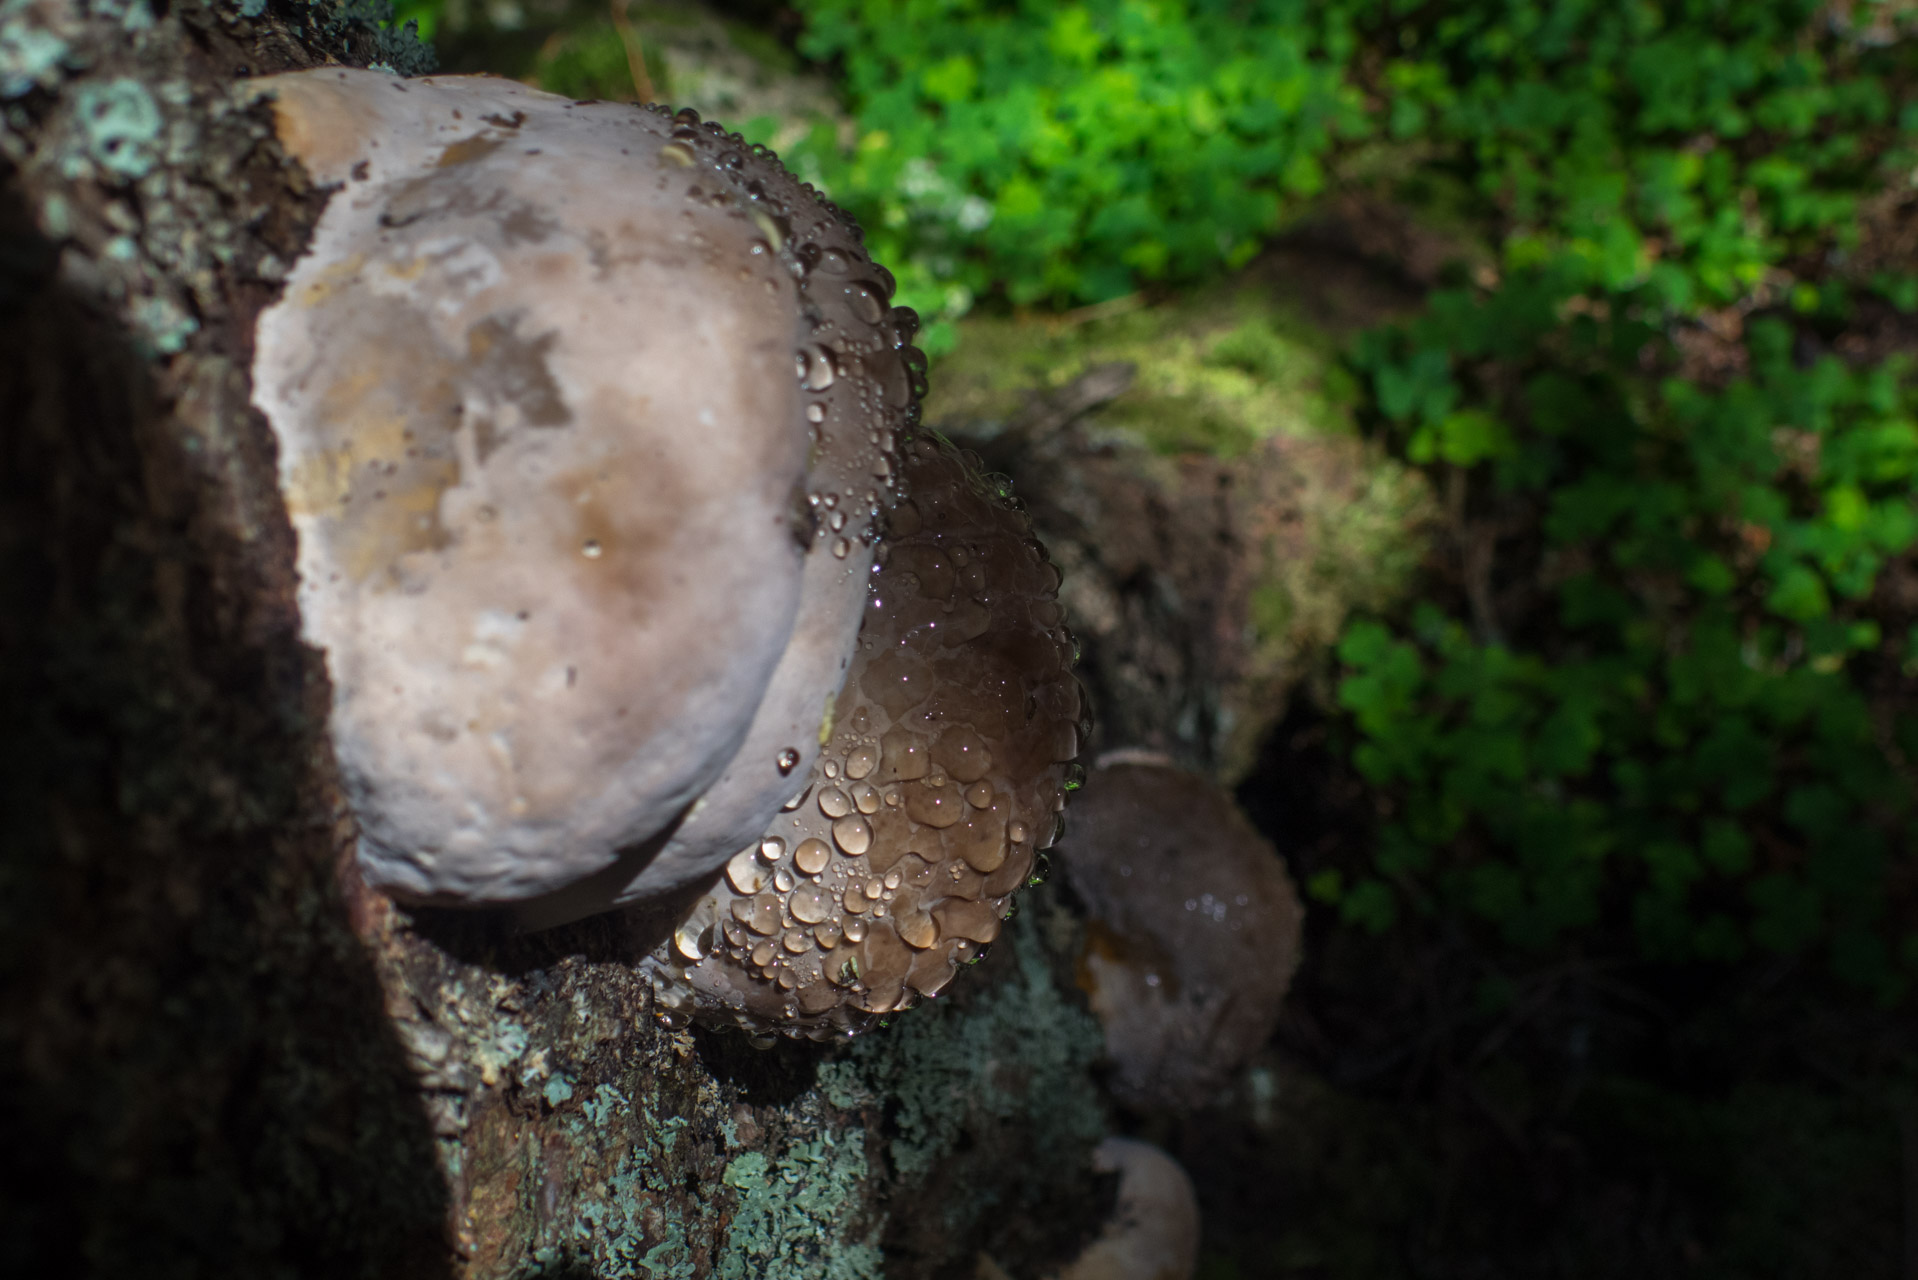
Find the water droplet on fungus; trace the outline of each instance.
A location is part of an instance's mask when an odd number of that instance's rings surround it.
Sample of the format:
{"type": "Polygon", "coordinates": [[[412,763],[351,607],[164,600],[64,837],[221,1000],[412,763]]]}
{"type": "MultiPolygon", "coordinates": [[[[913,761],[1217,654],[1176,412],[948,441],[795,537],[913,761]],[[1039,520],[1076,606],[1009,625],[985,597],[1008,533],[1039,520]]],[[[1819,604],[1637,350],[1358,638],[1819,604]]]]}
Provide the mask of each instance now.
{"type": "Polygon", "coordinates": [[[838,376],[833,355],[827,348],[815,345],[802,348],[795,354],[796,368],[802,385],[806,390],[818,392],[830,388],[838,376]]]}
{"type": "Polygon", "coordinates": [[[816,924],[825,920],[830,913],[830,899],[825,889],[817,884],[806,884],[796,889],[789,900],[789,908],[794,918],[803,923],[816,924]]]}
{"type": "Polygon", "coordinates": [[[746,850],[734,856],[727,864],[726,873],[727,879],[735,891],[743,895],[757,894],[764,886],[767,880],[766,870],[756,861],[752,850],[746,850]]]}
{"type": "Polygon", "coordinates": [[[840,848],[852,856],[864,855],[871,845],[872,829],[863,817],[849,816],[836,820],[832,825],[833,838],[840,848]]]}
{"type": "Polygon", "coordinates": [[[809,838],[801,843],[795,851],[794,859],[796,867],[803,873],[809,875],[816,875],[825,868],[830,860],[831,852],[829,846],[823,841],[817,838],[809,838]]]}

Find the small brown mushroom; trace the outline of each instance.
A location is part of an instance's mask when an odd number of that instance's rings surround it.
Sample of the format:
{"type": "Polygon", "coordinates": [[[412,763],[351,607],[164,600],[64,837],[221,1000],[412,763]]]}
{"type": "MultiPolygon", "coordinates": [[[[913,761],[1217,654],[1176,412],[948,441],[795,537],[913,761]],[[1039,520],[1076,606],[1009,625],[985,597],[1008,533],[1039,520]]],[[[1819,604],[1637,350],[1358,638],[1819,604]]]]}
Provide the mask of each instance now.
{"type": "Polygon", "coordinates": [[[1127,752],[1103,757],[1074,803],[1073,832],[1057,854],[1066,887],[1084,904],[1089,918],[1079,977],[1104,1028],[1115,1096],[1134,1106],[1180,1108],[1200,1105],[1244,1065],[1271,1034],[1300,955],[1302,908],[1277,852],[1254,831],[1228,795],[1200,776],[1127,752]]]}
{"type": "Polygon", "coordinates": [[[1057,1275],[1054,1280],[1190,1280],[1197,1268],[1201,1223],[1196,1193],[1185,1170],[1168,1154],[1149,1143],[1122,1137],[1107,1137],[1094,1152],[1094,1168],[1099,1172],[1120,1174],[1117,1201],[1101,1235],[1057,1275]]]}

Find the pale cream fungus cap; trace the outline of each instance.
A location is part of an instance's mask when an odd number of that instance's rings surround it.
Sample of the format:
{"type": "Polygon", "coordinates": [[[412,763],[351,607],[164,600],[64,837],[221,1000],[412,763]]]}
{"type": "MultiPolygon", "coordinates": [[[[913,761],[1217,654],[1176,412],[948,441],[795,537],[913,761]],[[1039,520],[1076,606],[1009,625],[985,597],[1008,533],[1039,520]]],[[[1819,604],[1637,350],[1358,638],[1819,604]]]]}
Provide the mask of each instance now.
{"type": "Polygon", "coordinates": [[[699,882],[765,822],[812,768],[823,714],[840,685],[864,598],[878,514],[892,505],[894,438],[916,388],[888,301],[891,281],[859,249],[856,230],[764,154],[688,117],[622,104],[577,104],[500,79],[411,79],[333,68],[265,79],[285,145],[331,193],[311,247],[259,325],[254,394],[279,443],[281,481],[297,535],[303,631],[327,655],[333,744],[361,830],[360,863],[370,883],[411,900],[478,906],[538,899],[600,877],[590,894],[549,914],[573,915],[699,882]]]}

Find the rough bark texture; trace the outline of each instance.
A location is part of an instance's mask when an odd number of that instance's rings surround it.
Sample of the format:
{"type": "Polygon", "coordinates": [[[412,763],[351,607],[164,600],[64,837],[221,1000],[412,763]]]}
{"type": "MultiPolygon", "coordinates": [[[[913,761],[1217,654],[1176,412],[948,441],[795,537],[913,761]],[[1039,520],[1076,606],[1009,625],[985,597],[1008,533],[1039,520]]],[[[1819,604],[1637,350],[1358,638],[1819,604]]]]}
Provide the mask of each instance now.
{"type": "Polygon", "coordinates": [[[0,13],[0,452],[0,796],[0,1092],[8,1111],[0,1258],[10,1274],[912,1277],[969,1274],[984,1251],[1018,1276],[1039,1274],[1090,1236],[1110,1195],[1086,1160],[1106,1121],[1093,1073],[1099,1031],[1059,973],[1075,925],[1039,894],[994,955],[942,1000],[855,1044],[751,1050],[741,1039],[663,1031],[629,962],[648,946],[659,921],[614,916],[526,939],[485,917],[406,914],[359,884],[324,728],[327,694],[323,658],[299,641],[291,533],[277,494],[271,434],[249,406],[250,333],[325,199],[277,149],[264,111],[231,96],[234,78],[325,61],[406,65],[413,46],[334,4],[7,0],[0,13]]]}

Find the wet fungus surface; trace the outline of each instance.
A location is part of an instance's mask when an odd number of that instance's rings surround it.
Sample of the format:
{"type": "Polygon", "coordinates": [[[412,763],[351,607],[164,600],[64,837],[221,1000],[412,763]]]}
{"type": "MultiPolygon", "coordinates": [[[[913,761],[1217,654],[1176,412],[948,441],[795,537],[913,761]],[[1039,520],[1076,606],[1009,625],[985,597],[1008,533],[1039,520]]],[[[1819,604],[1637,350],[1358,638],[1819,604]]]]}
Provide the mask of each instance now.
{"type": "Polygon", "coordinates": [[[1085,716],[1052,566],[1021,512],[997,496],[959,453],[928,435],[909,444],[902,464],[908,492],[892,515],[851,672],[834,706],[818,767],[756,843],[734,854],[718,883],[648,963],[667,1016],[824,1039],[858,1029],[943,989],[957,970],[997,937],[1012,893],[1032,876],[1037,855],[1059,835],[1085,716]]]}
{"type": "Polygon", "coordinates": [[[758,149],[685,111],[565,100],[485,76],[413,79],[331,68],[261,80],[284,144],[330,194],[314,242],[258,328],[254,395],[280,446],[280,481],[297,536],[303,635],[325,653],[332,686],[330,737],[360,832],[358,865],[369,884],[415,904],[511,908],[521,928],[542,928],[625,905],[679,903],[711,886],[646,964],[666,1017],[826,1039],[936,994],[996,937],[1012,896],[1056,837],[1086,725],[1054,569],[1018,506],[958,451],[918,427],[926,358],[910,344],[918,325],[846,216],[758,149]]]}
{"type": "Polygon", "coordinates": [[[1133,1106],[1187,1109],[1201,1105],[1270,1038],[1301,951],[1302,908],[1279,855],[1252,828],[1228,794],[1197,774],[1115,752],[1102,759],[1075,800],[1072,832],[1057,854],[1065,885],[1084,904],[1089,920],[1078,976],[1105,1031],[1113,1095],[1133,1106]]]}

